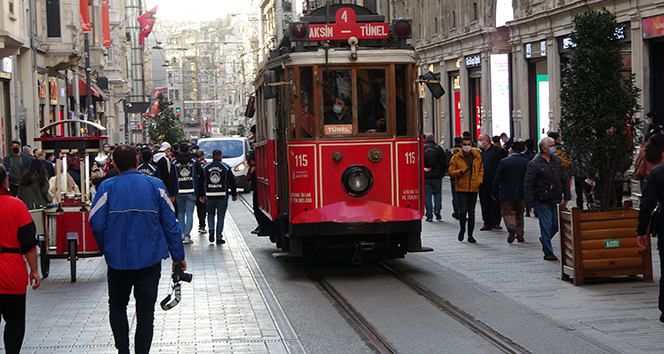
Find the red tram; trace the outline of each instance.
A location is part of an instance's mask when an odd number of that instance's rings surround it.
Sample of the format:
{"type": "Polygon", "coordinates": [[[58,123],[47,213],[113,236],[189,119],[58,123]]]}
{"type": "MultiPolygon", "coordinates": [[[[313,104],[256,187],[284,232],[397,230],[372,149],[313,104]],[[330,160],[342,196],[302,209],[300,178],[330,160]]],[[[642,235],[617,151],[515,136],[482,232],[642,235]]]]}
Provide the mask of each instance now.
{"type": "Polygon", "coordinates": [[[383,16],[357,5],[338,4],[318,9],[290,24],[289,33],[261,66],[255,92],[257,191],[261,210],[275,222],[270,237],[283,251],[297,257],[319,249],[344,249],[354,252],[355,257],[398,258],[409,252],[432,251],[421,245],[421,221],[423,214],[423,197],[422,126],[417,114],[420,85],[417,54],[407,41],[411,36],[411,21],[400,19],[385,24],[383,16]]]}

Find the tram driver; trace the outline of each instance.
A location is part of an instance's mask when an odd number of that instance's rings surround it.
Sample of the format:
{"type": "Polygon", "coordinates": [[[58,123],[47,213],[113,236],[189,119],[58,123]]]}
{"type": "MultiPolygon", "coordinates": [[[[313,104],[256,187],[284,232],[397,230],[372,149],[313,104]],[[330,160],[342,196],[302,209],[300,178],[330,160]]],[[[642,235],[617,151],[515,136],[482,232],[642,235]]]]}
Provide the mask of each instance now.
{"type": "Polygon", "coordinates": [[[336,95],[333,107],[324,114],[324,124],[352,124],[353,122],[352,115],[348,109],[350,105],[347,98],[336,95]]]}

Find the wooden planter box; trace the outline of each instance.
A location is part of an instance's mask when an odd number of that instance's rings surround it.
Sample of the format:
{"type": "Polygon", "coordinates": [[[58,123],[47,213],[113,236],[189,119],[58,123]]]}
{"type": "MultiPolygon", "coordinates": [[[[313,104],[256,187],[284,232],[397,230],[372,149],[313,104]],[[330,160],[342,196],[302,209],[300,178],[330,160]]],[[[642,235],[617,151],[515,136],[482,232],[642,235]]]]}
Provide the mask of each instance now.
{"type": "Polygon", "coordinates": [[[559,205],[559,225],[561,245],[561,253],[562,279],[567,280],[572,277],[574,285],[583,285],[584,278],[613,276],[642,275],[644,280],[649,282],[653,280],[650,242],[646,250],[642,250],[637,244],[637,235],[636,231],[639,211],[632,209],[632,202],[626,200],[624,209],[604,212],[593,212],[583,211],[574,206],[571,211],[559,205]]]}

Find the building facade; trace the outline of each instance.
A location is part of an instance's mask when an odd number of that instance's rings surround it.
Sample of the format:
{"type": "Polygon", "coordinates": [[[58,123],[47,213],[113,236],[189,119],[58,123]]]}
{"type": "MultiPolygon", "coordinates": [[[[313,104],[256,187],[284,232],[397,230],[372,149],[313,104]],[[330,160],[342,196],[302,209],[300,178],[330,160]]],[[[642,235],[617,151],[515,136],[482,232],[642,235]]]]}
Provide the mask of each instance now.
{"type": "Polygon", "coordinates": [[[661,114],[664,110],[664,65],[664,32],[659,29],[664,20],[664,3],[654,0],[631,1],[627,0],[608,1],[532,0],[511,1],[499,0],[399,0],[390,2],[391,17],[413,18],[413,38],[411,42],[420,55],[422,73],[430,71],[439,78],[447,94],[436,101],[427,91],[422,102],[422,111],[425,131],[434,133],[446,147],[450,146],[453,137],[469,130],[474,138],[483,133],[498,135],[504,132],[516,139],[539,138],[551,131],[557,131],[560,120],[560,93],[562,74],[561,68],[570,44],[569,35],[573,28],[572,20],[575,15],[590,9],[606,8],[616,14],[625,46],[623,57],[625,73],[635,73],[637,86],[642,89],[641,104],[644,112],[651,111],[661,114]]]}

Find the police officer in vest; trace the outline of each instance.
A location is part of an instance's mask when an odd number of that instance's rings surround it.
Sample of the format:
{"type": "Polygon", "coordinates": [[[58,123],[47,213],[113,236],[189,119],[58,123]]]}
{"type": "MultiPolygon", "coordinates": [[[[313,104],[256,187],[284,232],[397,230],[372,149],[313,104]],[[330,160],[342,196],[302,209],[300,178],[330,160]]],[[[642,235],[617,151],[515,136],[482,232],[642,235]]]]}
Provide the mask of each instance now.
{"type": "Polygon", "coordinates": [[[175,174],[175,192],[176,202],[178,206],[178,219],[182,232],[183,242],[186,244],[192,244],[190,233],[193,226],[193,217],[196,199],[204,195],[202,188],[202,177],[203,171],[201,166],[197,163],[195,158],[189,152],[189,147],[187,143],[182,143],[180,146],[180,152],[173,162],[173,170],[175,174]]]}
{"type": "Polygon", "coordinates": [[[157,167],[153,164],[152,157],[152,152],[148,149],[144,149],[141,154],[142,163],[138,165],[138,171],[142,173],[152,177],[156,177],[157,171],[157,167]]]}
{"type": "Polygon", "coordinates": [[[215,242],[215,235],[217,244],[221,244],[225,243],[222,233],[224,225],[224,219],[227,208],[229,190],[233,201],[237,201],[237,195],[235,178],[229,166],[222,162],[222,153],[219,149],[215,149],[212,153],[213,161],[207,164],[203,167],[203,173],[205,197],[200,197],[200,201],[206,204],[209,229],[209,242],[215,242]],[[215,226],[215,214],[218,214],[218,221],[215,226]]]}

